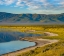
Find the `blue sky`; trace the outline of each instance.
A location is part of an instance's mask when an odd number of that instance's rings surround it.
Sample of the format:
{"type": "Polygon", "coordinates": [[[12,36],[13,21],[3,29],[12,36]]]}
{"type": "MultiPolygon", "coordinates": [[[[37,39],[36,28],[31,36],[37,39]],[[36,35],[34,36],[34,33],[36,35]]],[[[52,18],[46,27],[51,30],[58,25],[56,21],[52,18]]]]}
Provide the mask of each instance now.
{"type": "Polygon", "coordinates": [[[44,14],[53,14],[64,13],[64,0],[0,0],[0,12],[6,12],[19,14],[22,13],[31,13],[44,14]]]}

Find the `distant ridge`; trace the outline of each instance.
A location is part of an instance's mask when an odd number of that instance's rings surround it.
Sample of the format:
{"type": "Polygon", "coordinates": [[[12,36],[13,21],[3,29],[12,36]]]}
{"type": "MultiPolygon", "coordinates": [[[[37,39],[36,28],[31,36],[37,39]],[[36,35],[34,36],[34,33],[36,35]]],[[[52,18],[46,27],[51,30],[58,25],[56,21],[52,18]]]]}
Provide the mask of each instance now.
{"type": "Polygon", "coordinates": [[[64,13],[60,14],[48,14],[50,15],[42,14],[15,14],[3,12],[0,12],[0,24],[4,23],[2,24],[9,23],[10,23],[14,24],[12,23],[16,24],[14,23],[18,24],[16,23],[21,24],[64,24],[64,13]]]}

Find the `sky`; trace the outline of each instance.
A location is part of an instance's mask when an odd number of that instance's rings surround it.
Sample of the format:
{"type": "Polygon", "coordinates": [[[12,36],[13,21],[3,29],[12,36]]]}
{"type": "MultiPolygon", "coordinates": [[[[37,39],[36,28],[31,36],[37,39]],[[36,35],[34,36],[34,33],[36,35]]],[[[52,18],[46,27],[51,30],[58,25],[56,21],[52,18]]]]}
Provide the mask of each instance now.
{"type": "Polygon", "coordinates": [[[6,12],[19,14],[26,13],[31,13],[34,14],[32,13],[41,14],[57,14],[64,13],[64,0],[0,0],[0,12],[6,12]]]}

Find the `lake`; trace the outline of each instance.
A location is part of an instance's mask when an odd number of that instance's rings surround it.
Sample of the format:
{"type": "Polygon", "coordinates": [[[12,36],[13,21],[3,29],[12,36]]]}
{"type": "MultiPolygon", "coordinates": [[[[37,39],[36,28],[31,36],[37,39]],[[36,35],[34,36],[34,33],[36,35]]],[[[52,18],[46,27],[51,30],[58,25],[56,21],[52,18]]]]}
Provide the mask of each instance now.
{"type": "Polygon", "coordinates": [[[34,42],[25,41],[15,40],[17,41],[13,41],[0,43],[0,55],[3,54],[11,52],[25,48],[32,46],[36,45],[35,44],[34,42]]]}
{"type": "Polygon", "coordinates": [[[11,52],[25,48],[32,46],[36,45],[35,44],[34,42],[24,41],[20,41],[20,37],[24,38],[25,37],[35,37],[40,36],[40,34],[36,34],[28,33],[16,32],[3,31],[0,31],[0,55],[3,54],[11,52]]]}
{"type": "Polygon", "coordinates": [[[28,33],[18,32],[14,32],[4,31],[0,31],[0,44],[2,42],[6,42],[18,40],[19,40],[21,36],[21,38],[28,37],[35,37],[42,36],[40,34],[36,34],[28,33]]]}

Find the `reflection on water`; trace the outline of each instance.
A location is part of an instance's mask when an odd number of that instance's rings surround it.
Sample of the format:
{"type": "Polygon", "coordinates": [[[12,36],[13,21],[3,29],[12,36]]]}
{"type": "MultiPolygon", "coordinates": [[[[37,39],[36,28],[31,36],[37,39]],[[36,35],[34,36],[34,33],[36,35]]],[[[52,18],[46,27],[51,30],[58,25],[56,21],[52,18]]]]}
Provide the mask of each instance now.
{"type": "Polygon", "coordinates": [[[20,37],[31,37],[40,36],[40,34],[36,34],[28,33],[16,32],[8,32],[2,31],[4,32],[0,32],[0,42],[7,42],[17,40],[19,40],[20,37]]]}
{"type": "Polygon", "coordinates": [[[19,40],[20,37],[23,37],[21,38],[26,37],[31,37],[40,36],[40,34],[36,34],[28,33],[17,32],[13,32],[9,31],[11,32],[5,31],[0,31],[0,55],[3,54],[7,53],[18,50],[28,47],[33,46],[36,44],[34,42],[22,41],[19,40]]]}
{"type": "Polygon", "coordinates": [[[40,34],[36,34],[28,33],[17,32],[13,32],[9,31],[11,32],[5,31],[0,31],[0,55],[3,54],[7,53],[18,50],[28,47],[33,46],[36,44],[33,42],[25,41],[21,41],[19,40],[21,36],[23,38],[24,37],[29,37],[42,36],[40,34]]]}

